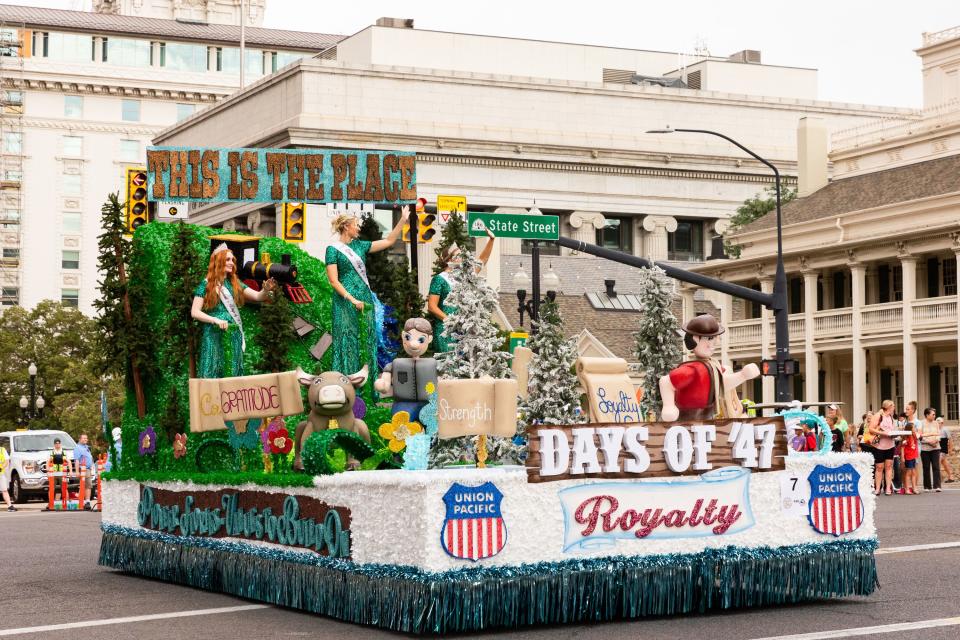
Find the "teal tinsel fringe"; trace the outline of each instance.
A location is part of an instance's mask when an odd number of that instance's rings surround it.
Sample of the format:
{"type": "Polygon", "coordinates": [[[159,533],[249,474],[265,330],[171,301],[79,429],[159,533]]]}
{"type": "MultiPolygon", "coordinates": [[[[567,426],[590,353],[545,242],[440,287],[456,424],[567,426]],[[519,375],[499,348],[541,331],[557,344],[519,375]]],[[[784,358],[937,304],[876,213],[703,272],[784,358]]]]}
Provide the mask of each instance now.
{"type": "Polygon", "coordinates": [[[589,622],[706,611],[710,609],[764,606],[872,593],[876,587],[875,540],[844,540],[784,547],[710,549],[700,553],[631,557],[587,558],[504,567],[475,567],[443,572],[425,572],[412,567],[389,565],[359,565],[347,560],[205,538],[173,536],[153,531],[104,525],[99,564],[141,575],[325,615],[347,621],[416,634],[436,634],[562,623],[589,622]]]}

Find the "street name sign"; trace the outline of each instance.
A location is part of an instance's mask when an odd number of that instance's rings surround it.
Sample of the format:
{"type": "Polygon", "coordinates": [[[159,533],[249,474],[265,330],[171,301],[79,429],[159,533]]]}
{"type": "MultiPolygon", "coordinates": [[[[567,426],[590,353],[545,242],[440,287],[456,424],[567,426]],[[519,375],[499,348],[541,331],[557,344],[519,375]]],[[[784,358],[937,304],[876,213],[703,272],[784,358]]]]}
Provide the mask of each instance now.
{"type": "Polygon", "coordinates": [[[537,240],[559,240],[559,216],[543,215],[504,214],[473,212],[468,212],[468,225],[469,235],[473,237],[486,237],[488,228],[497,238],[515,238],[537,240]]]}

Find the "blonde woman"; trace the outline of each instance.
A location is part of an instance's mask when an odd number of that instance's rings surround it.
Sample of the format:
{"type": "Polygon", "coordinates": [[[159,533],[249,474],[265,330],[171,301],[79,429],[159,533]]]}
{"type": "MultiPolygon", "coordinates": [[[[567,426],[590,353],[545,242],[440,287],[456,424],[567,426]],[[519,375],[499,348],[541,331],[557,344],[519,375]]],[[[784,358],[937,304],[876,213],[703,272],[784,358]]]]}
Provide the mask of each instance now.
{"type": "Polygon", "coordinates": [[[923,485],[925,491],[941,492],[940,455],[940,445],[939,440],[940,426],[936,419],[936,410],[929,406],[924,412],[924,419],[920,427],[920,451],[923,473],[923,485]]]}
{"type": "MultiPolygon", "coordinates": [[[[333,345],[333,370],[349,375],[361,369],[360,355],[362,342],[359,333],[359,314],[364,312],[366,305],[379,306],[370,286],[365,267],[366,254],[379,252],[389,248],[398,240],[409,215],[409,207],[401,208],[401,218],[386,238],[372,242],[358,239],[360,230],[357,218],[347,214],[338,215],[332,222],[332,229],[339,239],[328,247],[325,256],[326,269],[329,281],[336,294],[333,298],[332,309],[333,345]]],[[[371,326],[370,335],[362,338],[368,345],[369,364],[376,364],[376,333],[371,326]]],[[[369,373],[371,379],[376,378],[375,365],[369,373]]]]}
{"type": "Polygon", "coordinates": [[[875,495],[880,495],[881,485],[885,486],[885,495],[892,495],[893,481],[893,461],[895,445],[893,438],[890,434],[894,429],[893,414],[895,404],[890,400],[883,400],[881,413],[869,415],[867,432],[878,440],[873,446],[873,452],[875,463],[875,495]]]}

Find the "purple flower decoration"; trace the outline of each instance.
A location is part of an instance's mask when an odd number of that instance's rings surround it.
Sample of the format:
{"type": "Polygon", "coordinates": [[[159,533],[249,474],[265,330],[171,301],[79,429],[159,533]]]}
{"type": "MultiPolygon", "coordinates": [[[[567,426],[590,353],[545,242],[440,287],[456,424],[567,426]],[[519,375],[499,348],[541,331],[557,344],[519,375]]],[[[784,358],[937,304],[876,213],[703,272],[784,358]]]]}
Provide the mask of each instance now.
{"type": "Polygon", "coordinates": [[[263,452],[267,454],[271,454],[271,449],[270,442],[273,438],[278,430],[285,427],[285,423],[282,417],[279,416],[272,419],[261,433],[261,440],[263,444],[263,452]]]}
{"type": "Polygon", "coordinates": [[[367,412],[367,407],[364,400],[357,394],[353,406],[353,413],[356,419],[360,419],[364,418],[367,412]]]}
{"type": "Polygon", "coordinates": [[[138,439],[138,450],[140,455],[152,455],[156,452],[157,435],[152,426],[153,425],[148,425],[144,430],[140,432],[138,439]]]}

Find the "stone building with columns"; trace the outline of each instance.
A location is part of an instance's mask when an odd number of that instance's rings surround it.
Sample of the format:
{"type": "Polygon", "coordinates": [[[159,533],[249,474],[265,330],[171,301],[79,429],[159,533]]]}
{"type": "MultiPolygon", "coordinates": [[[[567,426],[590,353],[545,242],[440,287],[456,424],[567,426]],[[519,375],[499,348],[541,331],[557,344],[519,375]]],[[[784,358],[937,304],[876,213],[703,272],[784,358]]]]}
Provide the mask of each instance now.
{"type": "MultiPolygon", "coordinates": [[[[801,362],[801,374],[793,379],[796,398],[844,401],[847,415],[858,421],[865,409],[877,409],[884,398],[894,399],[899,409],[906,401],[917,400],[921,407],[932,406],[952,424],[960,421],[958,261],[960,257],[960,83],[956,70],[960,62],[960,27],[926,35],[917,52],[923,62],[925,106],[918,119],[888,119],[834,131],[828,142],[827,128],[820,118],[807,118],[798,130],[799,197],[783,207],[783,241],[789,289],[789,328],[791,355],[801,362]]],[[[741,229],[729,239],[743,247],[740,259],[707,263],[699,271],[768,292],[772,288],[776,250],[775,216],[770,214],[741,229]]],[[[751,304],[726,298],[718,304],[730,322],[724,350],[735,364],[774,356],[772,314],[751,304]]],[[[746,395],[767,401],[773,400],[772,378],[747,388],[746,395]]]]}
{"type": "MultiPolygon", "coordinates": [[[[767,169],[717,138],[692,135],[654,136],[645,132],[668,125],[720,129],[778,164],[789,181],[795,182],[796,125],[802,116],[819,117],[830,127],[843,128],[892,117],[911,119],[915,111],[817,101],[814,70],[759,64],[757,55],[710,59],[728,70],[708,83],[676,54],[410,29],[410,21],[384,19],[318,54],[259,82],[155,136],[155,145],[178,145],[358,148],[415,150],[419,192],[433,205],[437,195],[466,195],[469,209],[526,215],[537,211],[561,216],[562,234],[639,255],[688,264],[704,262],[712,235],[718,233],[737,206],[772,182],[767,169]],[[686,81],[669,87],[665,76],[686,81]]],[[[614,279],[617,292],[630,294],[635,270],[543,245],[544,270],[551,265],[561,278],[562,294],[578,296],[604,291],[604,279],[614,279]]],[[[196,223],[268,234],[276,231],[276,208],[257,204],[219,203],[195,208],[190,215],[196,223]]],[[[530,272],[527,241],[500,239],[488,265],[486,277],[505,294],[514,294],[513,276],[522,262],[530,272]]],[[[328,207],[307,207],[306,250],[320,256],[331,239],[328,207]]],[[[433,246],[420,247],[420,283],[426,288],[432,268],[433,246]]],[[[375,212],[384,229],[390,225],[390,210],[375,212]]]]}

